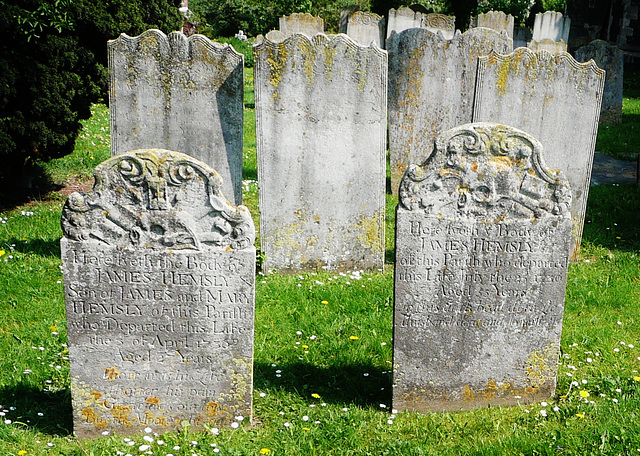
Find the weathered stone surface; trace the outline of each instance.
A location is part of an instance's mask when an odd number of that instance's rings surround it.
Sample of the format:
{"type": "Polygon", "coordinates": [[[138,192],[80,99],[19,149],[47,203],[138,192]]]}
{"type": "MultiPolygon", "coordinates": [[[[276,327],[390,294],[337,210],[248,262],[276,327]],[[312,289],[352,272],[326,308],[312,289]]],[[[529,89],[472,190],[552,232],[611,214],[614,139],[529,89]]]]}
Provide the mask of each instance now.
{"type": "Polygon", "coordinates": [[[347,35],[359,44],[367,46],[374,42],[380,48],[384,48],[385,26],[385,19],[377,14],[368,12],[357,11],[349,17],[347,25],[347,35]]]}
{"type": "Polygon", "coordinates": [[[509,55],[499,55],[495,53],[480,59],[473,117],[474,121],[484,121],[508,124],[525,131],[537,138],[545,146],[545,159],[550,167],[562,170],[569,180],[573,192],[572,213],[574,223],[572,257],[577,253],[581,238],[589,186],[604,80],[604,71],[598,68],[593,62],[581,64],[567,53],[551,54],[545,51],[536,53],[526,48],[519,48],[509,55]]]}
{"type": "Polygon", "coordinates": [[[545,12],[536,14],[533,31],[533,40],[538,41],[545,39],[549,39],[556,42],[563,41],[566,43],[568,42],[571,20],[569,17],[563,17],[563,13],[552,11],[545,12]]]}
{"type": "Polygon", "coordinates": [[[435,137],[442,131],[471,121],[477,62],[478,56],[487,55],[492,49],[505,54],[512,48],[511,40],[503,34],[484,28],[474,28],[462,34],[457,33],[451,41],[424,29],[407,30],[390,38],[386,43],[389,54],[389,146],[392,190],[395,195],[401,179],[408,165],[422,160],[425,150],[431,150],[435,137]]]}
{"type": "Polygon", "coordinates": [[[503,31],[507,33],[508,37],[512,39],[514,38],[514,17],[501,11],[490,11],[488,12],[479,14],[477,18],[477,26],[487,28],[501,32],[503,31]]]}
{"type": "Polygon", "coordinates": [[[110,82],[110,103],[112,155],[117,155],[134,149],[158,147],[182,152],[206,163],[218,171],[224,180],[224,193],[235,204],[241,204],[242,194],[243,102],[243,56],[228,45],[220,45],[201,35],[194,35],[188,38],[178,31],[167,36],[159,30],[150,30],[134,38],[124,35],[108,43],[110,82]]]}
{"type": "Polygon", "coordinates": [[[557,41],[548,38],[544,38],[540,40],[533,40],[527,43],[527,48],[528,48],[535,52],[544,50],[552,54],[557,54],[563,52],[567,52],[567,44],[563,40],[557,41]]]}
{"type": "Polygon", "coordinates": [[[423,16],[423,21],[421,27],[426,29],[434,33],[442,32],[445,39],[452,39],[455,33],[455,16],[449,16],[441,14],[430,13],[423,16]]]}
{"type": "Polygon", "coordinates": [[[96,184],[91,192],[71,194],[63,210],[62,221],[64,236],[61,241],[69,344],[71,385],[75,433],[81,438],[96,436],[107,430],[123,434],[137,432],[148,426],[158,432],[176,430],[184,419],[200,429],[206,424],[221,425],[229,423],[237,415],[250,416],[252,412],[252,379],[255,249],[255,231],[249,211],[243,206],[234,207],[222,196],[220,175],[207,165],[186,155],[158,149],[131,152],[113,157],[96,168],[96,184]]]}
{"type": "Polygon", "coordinates": [[[385,166],[387,61],[386,53],[375,46],[365,47],[358,45],[345,35],[339,35],[331,39],[319,34],[312,41],[301,35],[295,35],[281,44],[266,41],[254,47],[255,59],[256,120],[261,223],[261,248],[265,255],[264,267],[286,270],[307,269],[367,268],[382,267],[384,248],[385,166]]]}
{"type": "Polygon", "coordinates": [[[320,17],[316,17],[308,13],[292,13],[291,15],[279,17],[279,29],[286,37],[296,34],[303,34],[310,38],[319,33],[324,33],[324,20],[320,17]]]}
{"type": "Polygon", "coordinates": [[[453,128],[437,137],[434,150],[422,165],[411,165],[402,181],[396,226],[393,407],[399,410],[437,411],[466,409],[491,405],[510,405],[550,398],[554,393],[562,323],[571,229],[569,210],[571,195],[567,180],[561,172],[548,169],[544,164],[541,144],[529,134],[504,125],[477,123],[453,128]]]}
{"type": "Polygon", "coordinates": [[[398,9],[390,9],[388,13],[387,32],[387,39],[391,36],[392,32],[400,33],[405,30],[413,28],[421,28],[424,22],[424,13],[416,12],[409,8],[405,7],[402,7],[398,9]]]}
{"type": "Polygon", "coordinates": [[[623,83],[624,56],[622,52],[618,47],[603,40],[595,40],[589,44],[578,49],[575,54],[577,62],[586,62],[593,59],[598,67],[604,69],[606,73],[602,103],[600,114],[600,123],[609,124],[620,123],[622,119],[623,83]]]}

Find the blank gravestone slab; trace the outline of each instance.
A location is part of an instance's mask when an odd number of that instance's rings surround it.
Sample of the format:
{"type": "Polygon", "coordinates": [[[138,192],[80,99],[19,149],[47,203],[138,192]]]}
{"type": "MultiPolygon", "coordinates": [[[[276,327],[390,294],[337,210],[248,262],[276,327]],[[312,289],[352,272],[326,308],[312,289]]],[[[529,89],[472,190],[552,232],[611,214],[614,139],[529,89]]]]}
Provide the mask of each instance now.
{"type": "Polygon", "coordinates": [[[573,194],[571,211],[574,223],[572,257],[577,253],[581,239],[593,160],[604,81],[604,72],[592,62],[581,64],[567,53],[551,54],[545,51],[536,53],[526,48],[520,48],[508,55],[500,55],[496,53],[480,58],[473,120],[507,124],[523,130],[537,138],[545,147],[545,161],[553,168],[562,170],[569,180],[573,194]]]}
{"type": "Polygon", "coordinates": [[[409,163],[419,163],[423,158],[425,150],[431,150],[435,137],[441,132],[455,126],[471,122],[477,63],[477,58],[494,50],[505,53],[511,49],[511,41],[506,35],[484,28],[474,28],[462,34],[458,33],[450,40],[424,29],[414,29],[395,34],[386,41],[389,54],[389,147],[392,191],[395,195],[402,177],[409,163]]]}
{"type": "Polygon", "coordinates": [[[570,17],[563,17],[563,13],[552,11],[546,11],[546,12],[536,14],[535,19],[532,40],[539,41],[545,39],[549,39],[556,42],[562,41],[568,43],[571,21],[570,17]]]}
{"type": "Polygon", "coordinates": [[[221,178],[212,168],[184,154],[155,149],[131,152],[114,157],[95,168],[96,182],[93,190],[85,194],[75,193],[69,197],[62,214],[63,237],[61,241],[69,344],[71,385],[75,433],[80,437],[94,437],[105,431],[132,433],[150,427],[158,432],[178,429],[183,419],[200,429],[206,424],[219,425],[233,421],[235,415],[251,416],[252,410],[252,379],[255,257],[255,231],[249,211],[243,206],[233,207],[221,193],[221,178]]]}
{"type": "Polygon", "coordinates": [[[390,9],[388,13],[387,35],[387,39],[391,36],[392,32],[400,33],[405,30],[413,28],[421,28],[424,22],[424,13],[414,11],[407,7],[402,7],[398,9],[390,9]]]}
{"type": "Polygon", "coordinates": [[[501,11],[490,11],[486,13],[479,14],[477,18],[477,26],[487,28],[500,32],[505,31],[509,38],[513,39],[514,35],[514,17],[501,11]]]}
{"type": "Polygon", "coordinates": [[[320,34],[324,33],[324,22],[322,18],[314,16],[308,13],[292,13],[291,15],[279,17],[279,30],[287,37],[296,34],[303,34],[310,38],[320,33],[320,34]]]}
{"type": "Polygon", "coordinates": [[[367,46],[372,43],[381,48],[384,46],[385,26],[385,19],[377,14],[368,12],[358,11],[349,16],[346,34],[359,44],[367,46]]]}
{"type": "Polygon", "coordinates": [[[112,156],[137,149],[158,147],[182,152],[206,163],[218,171],[224,180],[224,192],[234,204],[240,204],[242,196],[243,100],[243,56],[228,45],[220,45],[201,35],[188,37],[176,31],[168,36],[158,30],[150,30],[139,36],[131,37],[124,34],[108,43],[109,56],[112,156]]]}
{"type": "Polygon", "coordinates": [[[575,52],[576,60],[580,62],[586,62],[593,59],[598,67],[604,69],[606,73],[602,103],[600,114],[600,123],[607,124],[613,124],[622,122],[623,84],[624,54],[618,47],[603,40],[595,40],[589,44],[580,48],[575,52]]]}
{"type": "Polygon", "coordinates": [[[571,229],[569,210],[571,195],[567,180],[561,172],[550,170],[543,164],[541,144],[527,133],[503,125],[479,123],[454,128],[438,136],[434,151],[422,165],[411,165],[401,184],[396,226],[393,407],[399,410],[435,411],[468,409],[490,405],[509,405],[549,398],[554,394],[561,334],[571,229]]]}
{"type": "Polygon", "coordinates": [[[266,40],[254,47],[255,57],[256,120],[261,232],[261,246],[265,256],[263,267],[287,270],[307,269],[376,268],[383,266],[384,252],[385,167],[387,54],[374,45],[369,47],[359,46],[344,34],[330,38],[319,34],[311,40],[302,35],[295,35],[280,44],[266,40]]]}

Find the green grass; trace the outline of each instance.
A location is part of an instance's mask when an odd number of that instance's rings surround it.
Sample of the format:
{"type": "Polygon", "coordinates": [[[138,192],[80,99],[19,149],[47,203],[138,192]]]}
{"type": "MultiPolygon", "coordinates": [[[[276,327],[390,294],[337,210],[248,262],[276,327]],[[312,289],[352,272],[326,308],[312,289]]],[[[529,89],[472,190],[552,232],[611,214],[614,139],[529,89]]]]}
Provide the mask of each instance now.
{"type": "Polygon", "coordinates": [[[630,160],[635,160],[640,150],[640,73],[627,72],[624,75],[623,107],[622,122],[618,124],[604,125],[599,126],[596,144],[596,150],[616,158],[630,160]]]}
{"type": "MultiPolygon", "coordinates": [[[[392,344],[393,266],[389,263],[383,272],[288,275],[257,275],[256,296],[254,426],[245,419],[238,429],[220,429],[219,434],[185,429],[153,438],[150,444],[140,435],[127,440],[117,434],[80,442],[73,439],[62,277],[60,270],[59,225],[62,198],[57,196],[0,213],[0,433],[0,455],[83,455],[146,454],[141,445],[148,444],[154,455],[387,455],[599,455],[638,454],[640,447],[640,321],[640,191],[633,186],[611,185],[592,188],[589,198],[581,258],[569,270],[557,396],[543,403],[504,408],[500,407],[457,413],[390,413],[392,344]]],[[[49,165],[49,172],[60,182],[87,178],[95,165],[109,156],[107,108],[97,105],[72,155],[49,165]]],[[[255,116],[249,91],[245,116],[245,202],[257,219],[255,116]]],[[[388,264],[393,257],[394,198],[387,194],[386,248],[388,264]]]]}

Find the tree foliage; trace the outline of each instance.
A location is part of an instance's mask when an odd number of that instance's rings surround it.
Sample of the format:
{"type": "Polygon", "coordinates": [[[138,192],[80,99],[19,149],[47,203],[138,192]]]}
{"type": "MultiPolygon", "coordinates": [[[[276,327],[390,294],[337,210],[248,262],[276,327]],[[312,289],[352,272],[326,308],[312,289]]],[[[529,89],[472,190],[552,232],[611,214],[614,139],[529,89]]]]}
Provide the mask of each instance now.
{"type": "Polygon", "coordinates": [[[0,28],[4,33],[4,38],[0,43],[0,157],[4,163],[0,170],[0,182],[4,185],[28,184],[33,164],[71,153],[80,128],[80,120],[89,117],[91,103],[107,97],[107,40],[115,38],[121,33],[138,34],[148,28],[160,28],[167,32],[180,28],[181,21],[175,0],[107,0],[99,2],[92,0],[0,0],[0,28]]]}

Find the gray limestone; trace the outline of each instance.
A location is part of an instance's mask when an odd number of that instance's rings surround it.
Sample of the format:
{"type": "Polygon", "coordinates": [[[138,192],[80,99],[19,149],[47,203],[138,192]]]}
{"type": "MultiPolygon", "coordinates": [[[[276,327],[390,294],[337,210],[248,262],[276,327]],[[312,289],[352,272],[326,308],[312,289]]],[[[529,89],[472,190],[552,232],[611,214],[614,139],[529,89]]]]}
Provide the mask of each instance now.
{"type": "Polygon", "coordinates": [[[575,52],[576,60],[580,62],[586,62],[593,59],[598,67],[605,70],[606,74],[602,104],[600,115],[600,123],[609,124],[620,123],[622,119],[623,85],[624,56],[622,52],[618,47],[603,40],[595,40],[589,44],[580,48],[575,52]]]}
{"type": "Polygon", "coordinates": [[[512,39],[514,38],[514,17],[501,11],[490,11],[486,13],[479,14],[477,18],[477,26],[487,28],[501,32],[503,31],[507,33],[508,37],[512,39]]]}
{"type": "Polygon", "coordinates": [[[286,37],[296,34],[303,34],[310,38],[319,33],[324,33],[324,22],[322,18],[314,16],[308,13],[292,13],[291,15],[279,17],[279,29],[286,37]]]}
{"type": "Polygon", "coordinates": [[[242,196],[243,98],[243,56],[228,45],[219,45],[200,35],[186,36],[176,31],[167,36],[159,30],[150,30],[139,36],[131,37],[124,34],[108,43],[110,82],[110,101],[112,156],[136,149],[156,147],[179,151],[207,163],[220,173],[225,183],[224,192],[234,204],[240,204],[242,196]]]}
{"type": "Polygon", "coordinates": [[[330,38],[319,34],[311,40],[302,35],[296,35],[279,44],[265,40],[254,47],[255,62],[256,126],[260,209],[261,247],[265,256],[263,267],[290,270],[308,269],[373,268],[382,267],[384,258],[384,236],[387,54],[374,45],[368,47],[360,46],[343,34],[330,38]]]}
{"type": "Polygon", "coordinates": [[[380,48],[384,48],[385,28],[385,19],[377,14],[368,12],[358,11],[349,16],[346,34],[355,41],[362,45],[367,46],[373,43],[380,48]]]}
{"type": "Polygon", "coordinates": [[[511,40],[504,34],[484,28],[473,28],[461,35],[458,31],[451,41],[424,29],[414,29],[395,34],[387,42],[389,58],[389,146],[392,192],[396,193],[401,179],[408,165],[421,161],[425,150],[431,150],[435,137],[442,131],[471,121],[477,62],[478,56],[487,55],[492,49],[502,53],[511,51],[511,40]]]}
{"type": "Polygon", "coordinates": [[[549,39],[557,42],[562,40],[566,43],[568,42],[571,20],[569,17],[563,17],[562,13],[553,11],[549,11],[536,14],[533,31],[533,40],[538,41],[545,39],[549,39]]]}
{"type": "Polygon", "coordinates": [[[551,54],[545,51],[536,53],[526,48],[519,48],[509,55],[493,54],[480,58],[473,120],[508,124],[523,130],[537,138],[545,146],[545,159],[551,168],[562,170],[569,180],[573,194],[571,210],[574,222],[572,256],[577,253],[581,238],[587,199],[604,82],[604,72],[592,62],[580,64],[567,53],[551,54]]]}
{"type": "Polygon", "coordinates": [[[249,210],[243,206],[233,207],[221,193],[222,183],[220,175],[207,165],[184,154],[157,149],[148,149],[117,155],[95,169],[96,184],[90,192],[72,194],[64,207],[61,222],[64,234],[61,244],[68,331],[74,431],[79,438],[99,436],[104,431],[131,434],[148,427],[159,433],[178,430],[182,421],[188,421],[196,428],[230,424],[236,415],[251,416],[254,309],[255,231],[249,210]]]}
{"type": "Polygon", "coordinates": [[[396,223],[393,407],[398,410],[439,411],[524,403],[551,398],[555,391],[571,233],[570,205],[571,195],[567,180],[561,172],[545,167],[541,142],[521,131],[499,124],[476,123],[457,127],[443,133],[437,138],[434,149],[422,165],[411,165],[401,184],[396,223]]]}

